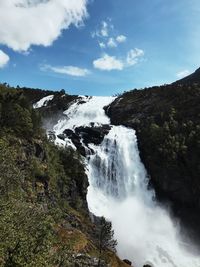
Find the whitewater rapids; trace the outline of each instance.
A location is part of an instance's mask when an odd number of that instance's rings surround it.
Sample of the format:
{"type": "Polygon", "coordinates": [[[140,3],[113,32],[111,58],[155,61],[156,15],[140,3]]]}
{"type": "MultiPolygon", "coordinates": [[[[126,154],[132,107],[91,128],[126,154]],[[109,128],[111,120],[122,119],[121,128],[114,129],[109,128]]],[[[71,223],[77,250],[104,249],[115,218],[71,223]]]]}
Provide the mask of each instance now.
{"type": "MultiPolygon", "coordinates": [[[[146,171],[140,159],[135,131],[125,127],[113,125],[108,135],[104,137],[102,144],[98,146],[90,144],[90,148],[94,151],[94,155],[88,155],[87,162],[87,172],[89,181],[89,185],[87,197],[88,206],[90,211],[97,216],[102,216],[111,221],[115,233],[115,237],[118,241],[117,250],[119,257],[130,259],[135,267],[141,267],[145,264],[149,264],[153,267],[200,267],[200,256],[192,253],[193,249],[191,244],[183,242],[179,234],[179,226],[177,222],[173,221],[166,209],[154,201],[154,191],[147,189],[148,180],[146,171]]],[[[115,100],[111,97],[82,97],[77,100],[64,112],[65,116],[54,127],[54,131],[56,135],[61,134],[66,129],[74,130],[78,126],[90,126],[91,121],[95,125],[110,124],[110,120],[105,114],[103,107],[115,100]]],[[[56,142],[60,145],[73,145],[70,140],[59,140],[57,137],[56,142]]]]}

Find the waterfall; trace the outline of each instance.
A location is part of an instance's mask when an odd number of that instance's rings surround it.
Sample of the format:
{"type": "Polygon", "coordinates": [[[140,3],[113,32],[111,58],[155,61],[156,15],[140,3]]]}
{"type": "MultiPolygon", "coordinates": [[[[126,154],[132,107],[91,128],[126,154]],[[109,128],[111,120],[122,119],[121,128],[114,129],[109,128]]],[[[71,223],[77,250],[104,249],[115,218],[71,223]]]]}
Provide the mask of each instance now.
{"type": "MultiPolygon", "coordinates": [[[[171,218],[168,211],[154,200],[154,191],[147,188],[148,180],[146,171],[140,159],[135,131],[122,126],[112,126],[110,131],[104,138],[103,142],[99,145],[89,144],[89,147],[94,153],[87,156],[87,171],[89,182],[88,194],[87,195],[88,206],[91,212],[97,216],[102,216],[111,221],[115,232],[115,237],[118,242],[117,250],[118,254],[121,258],[126,258],[132,261],[135,267],[141,267],[145,264],[149,264],[153,267],[200,267],[200,257],[193,252],[192,244],[186,243],[180,236],[178,223],[171,218]]],[[[65,129],[69,129],[73,130],[79,126],[99,125],[109,123],[109,119],[105,114],[103,107],[113,101],[115,98],[99,97],[82,97],[73,104],[65,113],[65,117],[58,122],[54,127],[56,135],[61,134],[65,129]]],[[[66,140],[62,141],[62,145],[70,143],[67,137],[66,140]]]]}
{"type": "Polygon", "coordinates": [[[89,145],[95,151],[94,155],[90,156],[89,163],[89,170],[88,174],[90,179],[90,183],[91,187],[101,191],[101,192],[118,200],[122,200],[134,194],[140,194],[139,191],[142,192],[146,188],[147,178],[146,172],[140,160],[137,145],[137,141],[135,131],[129,129],[122,126],[112,126],[112,128],[107,136],[105,136],[104,140],[100,146],[89,145]]]}

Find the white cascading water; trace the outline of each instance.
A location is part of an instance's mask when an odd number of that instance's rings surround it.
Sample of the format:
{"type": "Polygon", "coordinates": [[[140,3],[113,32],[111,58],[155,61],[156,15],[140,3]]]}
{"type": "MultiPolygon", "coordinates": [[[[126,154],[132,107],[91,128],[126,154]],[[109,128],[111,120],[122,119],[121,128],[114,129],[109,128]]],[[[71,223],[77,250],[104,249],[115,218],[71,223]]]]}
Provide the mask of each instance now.
{"type": "MultiPolygon", "coordinates": [[[[193,249],[191,244],[184,243],[180,237],[178,224],[173,221],[165,208],[158,205],[154,200],[154,192],[147,189],[147,175],[144,167],[140,159],[135,131],[121,126],[112,126],[108,135],[104,137],[102,144],[98,146],[90,144],[95,154],[88,156],[87,164],[88,168],[87,172],[90,185],[88,189],[87,200],[90,211],[97,216],[103,216],[112,222],[113,227],[118,244],[117,249],[118,253],[121,258],[126,258],[132,261],[135,267],[141,267],[145,264],[149,264],[153,267],[200,267],[200,256],[191,252],[193,249]]],[[[57,135],[62,133],[66,129],[73,129],[78,126],[90,125],[91,121],[97,125],[109,123],[109,119],[105,114],[103,107],[107,105],[114,100],[114,98],[100,97],[94,97],[90,98],[84,97],[75,102],[65,113],[65,117],[55,125],[54,130],[57,135]]],[[[69,144],[69,139],[64,140],[56,140],[59,145],[69,144]]]]}

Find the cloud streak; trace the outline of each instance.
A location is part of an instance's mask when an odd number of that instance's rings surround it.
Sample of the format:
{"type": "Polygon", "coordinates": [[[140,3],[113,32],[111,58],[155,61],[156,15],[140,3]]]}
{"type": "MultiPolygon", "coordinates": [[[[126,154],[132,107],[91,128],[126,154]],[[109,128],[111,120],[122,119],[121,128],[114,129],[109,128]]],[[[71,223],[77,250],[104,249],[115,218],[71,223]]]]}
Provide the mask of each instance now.
{"type": "Polygon", "coordinates": [[[62,74],[70,76],[79,77],[84,77],[90,74],[90,72],[89,70],[85,68],[81,68],[74,66],[64,66],[60,67],[48,65],[42,65],[41,67],[40,65],[40,70],[45,71],[51,71],[55,73],[62,74]]]}
{"type": "Polygon", "coordinates": [[[190,74],[192,73],[190,71],[186,69],[186,70],[181,71],[176,74],[176,77],[180,79],[185,77],[189,75],[190,74]]]}
{"type": "Polygon", "coordinates": [[[33,45],[50,46],[61,34],[62,30],[69,28],[70,25],[80,26],[85,18],[87,17],[87,0],[53,0],[49,1],[39,0],[0,0],[0,44],[6,45],[16,51],[26,51],[33,45]]]}

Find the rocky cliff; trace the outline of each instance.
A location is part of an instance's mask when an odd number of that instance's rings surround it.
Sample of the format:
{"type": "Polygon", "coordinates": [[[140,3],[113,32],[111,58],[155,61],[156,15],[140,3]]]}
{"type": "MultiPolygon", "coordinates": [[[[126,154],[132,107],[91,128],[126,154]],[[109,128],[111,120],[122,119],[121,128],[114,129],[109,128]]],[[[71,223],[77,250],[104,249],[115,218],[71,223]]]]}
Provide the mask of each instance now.
{"type": "Polygon", "coordinates": [[[176,213],[192,224],[196,222],[196,226],[199,230],[200,191],[200,166],[199,162],[200,154],[200,84],[188,78],[187,83],[177,82],[173,84],[141,90],[133,90],[120,95],[110,106],[106,108],[106,112],[110,117],[113,124],[121,124],[136,129],[138,138],[138,143],[141,156],[149,175],[150,181],[150,186],[154,186],[158,199],[171,202],[176,213]]]}

